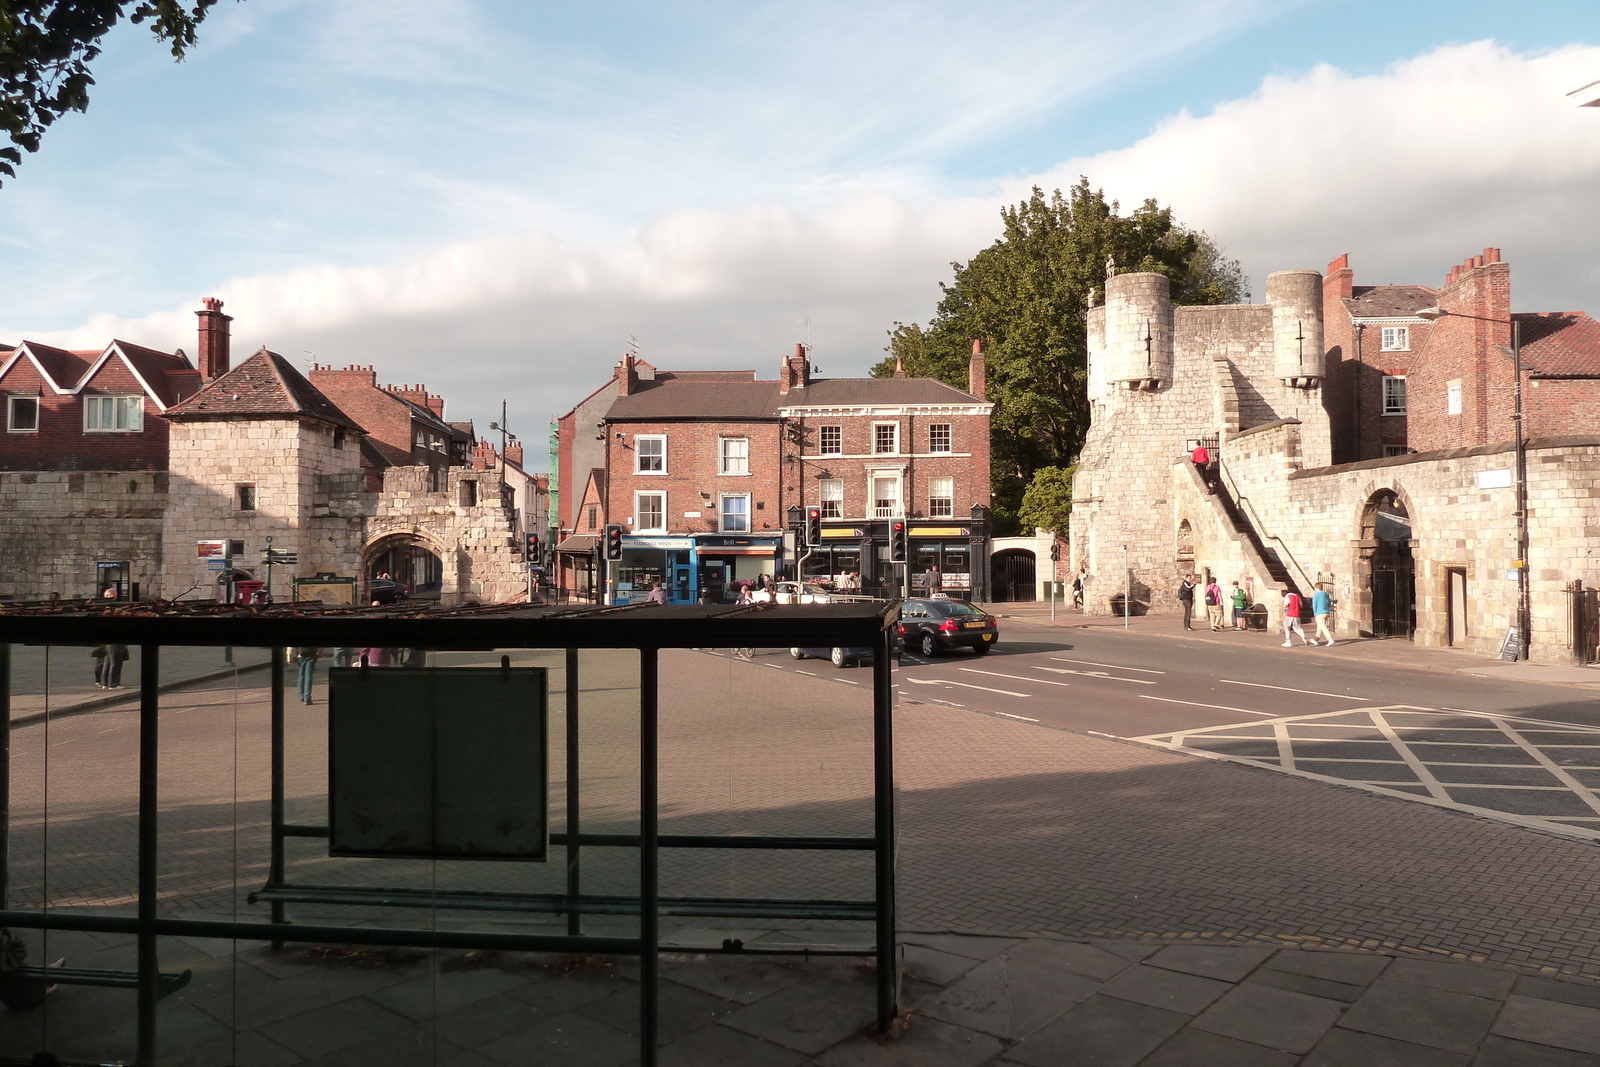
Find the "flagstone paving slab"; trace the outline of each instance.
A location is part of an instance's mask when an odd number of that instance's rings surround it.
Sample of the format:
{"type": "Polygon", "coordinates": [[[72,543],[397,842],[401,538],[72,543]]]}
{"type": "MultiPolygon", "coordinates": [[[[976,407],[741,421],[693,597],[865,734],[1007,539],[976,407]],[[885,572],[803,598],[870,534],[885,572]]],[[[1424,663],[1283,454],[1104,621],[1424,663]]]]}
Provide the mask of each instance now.
{"type": "Polygon", "coordinates": [[[1297,1053],[1308,1052],[1338,1019],[1344,1007],[1342,1003],[1260,985],[1243,984],[1234,989],[1193,1022],[1195,1028],[1280,1050],[1297,1053]]]}
{"type": "Polygon", "coordinates": [[[1467,1054],[1472,1053],[1489,1031],[1501,1007],[1499,1001],[1381,978],[1352,1006],[1340,1023],[1343,1027],[1467,1054]]]}
{"type": "Polygon", "coordinates": [[[1508,998],[1503,1009],[1493,1023],[1492,1031],[1498,1035],[1593,1054],[1600,1054],[1600,1009],[1560,1002],[1542,1000],[1514,994],[1508,998]]]}

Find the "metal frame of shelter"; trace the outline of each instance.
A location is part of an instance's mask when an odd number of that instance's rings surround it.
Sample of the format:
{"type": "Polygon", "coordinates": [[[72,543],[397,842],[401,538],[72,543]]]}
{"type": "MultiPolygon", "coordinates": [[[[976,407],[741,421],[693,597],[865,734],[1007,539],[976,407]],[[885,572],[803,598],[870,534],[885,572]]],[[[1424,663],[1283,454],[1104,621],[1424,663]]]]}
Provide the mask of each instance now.
{"type": "MultiPolygon", "coordinates": [[[[137,935],[136,971],[49,971],[51,981],[137,989],[137,1065],[156,1062],[156,1002],[187,981],[187,974],[161,974],[156,938],[178,936],[266,942],[632,955],[640,957],[641,1064],[656,1064],[660,915],[870,921],[876,929],[873,950],[831,949],[832,954],[871,955],[875,958],[877,1026],[888,1029],[897,1012],[891,661],[895,603],[742,607],[641,605],[616,608],[483,608],[440,611],[260,607],[202,604],[115,604],[53,602],[0,606],[0,927],[86,931],[137,935]],[[566,891],[561,894],[445,892],[292,885],[285,880],[284,841],[290,837],[327,837],[328,828],[285,823],[284,647],[356,645],[450,650],[566,649],[567,803],[565,832],[550,834],[550,844],[565,847],[566,891]],[[873,647],[873,834],[869,837],[663,835],[658,832],[658,649],[701,647],[812,647],[822,645],[873,647]],[[10,817],[10,644],[47,645],[123,644],[140,647],[137,911],[134,917],[10,909],[7,897],[10,817]],[[160,647],[255,646],[271,650],[271,847],[269,880],[249,898],[269,902],[272,922],[166,919],[157,913],[157,833],[160,647]],[[580,825],[578,650],[636,648],[639,652],[640,834],[585,834],[580,825]],[[659,893],[659,849],[871,850],[875,860],[874,899],[861,901],[746,898],[662,898],[659,893]],[[566,935],[311,925],[289,923],[286,906],[293,902],[411,906],[432,902],[446,909],[540,911],[567,915],[566,935]],[[580,861],[584,847],[638,848],[641,881],[637,897],[583,894],[580,861]],[[584,914],[638,914],[638,937],[583,935],[584,914]]],[[[690,952],[758,952],[731,941],[690,952]]],[[[0,1057],[0,1064],[36,1063],[0,1057]]]]}

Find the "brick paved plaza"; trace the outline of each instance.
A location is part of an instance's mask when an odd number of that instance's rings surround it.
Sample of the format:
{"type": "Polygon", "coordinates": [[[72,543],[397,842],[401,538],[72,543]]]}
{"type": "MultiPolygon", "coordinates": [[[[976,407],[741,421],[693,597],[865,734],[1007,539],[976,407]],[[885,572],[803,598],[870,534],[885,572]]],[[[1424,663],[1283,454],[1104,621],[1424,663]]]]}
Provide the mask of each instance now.
{"type": "MultiPolygon", "coordinates": [[[[895,714],[900,823],[899,901],[916,1043],[950,1037],[969,1057],[926,1051],[907,1063],[985,1062],[999,1055],[1044,1067],[1061,1032],[1136,1024],[1193,1043],[1257,1040],[1209,1013],[1276,996],[1307,998],[1303,1050],[1262,1038],[1288,1064],[1339,1026],[1345,1043],[1394,1038],[1348,1005],[1390,981],[1484,1001],[1457,1005],[1482,1031],[1456,1059],[1516,1038],[1518,998],[1600,1013],[1591,980],[1600,976],[1600,856],[1594,845],[1316,782],[904,699],[895,714]],[[1234,946],[1218,973],[1156,950],[1175,940],[1234,946]],[[1369,964],[1302,964],[1283,947],[1356,948],[1369,964]],[[1013,1002],[1032,975],[1054,991],[1025,1011],[1013,1002]],[[1404,970],[1425,960],[1500,964],[1457,972],[1404,970]],[[1512,989],[1518,971],[1574,980],[1512,989]],[[1002,1033],[990,1017],[997,996],[1017,1019],[1002,1033]],[[1088,956],[1060,940],[1104,942],[1088,956]]],[[[596,964],[573,974],[545,961],[361,950],[340,956],[164,939],[165,968],[196,967],[196,983],[162,1003],[166,1062],[188,1064],[408,1062],[382,1040],[448,1050],[438,1062],[628,1062],[637,1050],[626,1036],[638,1000],[628,964],[596,964]],[[367,1059],[352,1059],[349,1034],[360,1035],[367,1059]]],[[[661,832],[870,834],[870,672],[803,675],[703,652],[662,652],[661,832]]],[[[266,918],[266,908],[243,901],[266,873],[267,702],[260,672],[165,696],[162,723],[162,914],[266,918]]],[[[132,912],[137,715],[123,707],[21,728],[13,734],[12,907],[89,906],[132,912]]],[[[662,1013],[681,1062],[887,1062],[845,1040],[871,1018],[870,974],[854,962],[774,964],[719,960],[670,966],[662,1013]],[[796,1019],[816,1020],[815,1032],[795,1036],[796,1019]]],[[[583,653],[584,829],[626,830],[637,824],[636,654],[583,653]]],[[[866,854],[666,851],[663,894],[868,897],[873,883],[866,854]]],[[[323,841],[291,841],[291,882],[559,890],[562,863],[453,864],[327,858],[323,841]]],[[[132,994],[72,987],[49,998],[54,1023],[37,1013],[5,1020],[0,1049],[45,1026],[85,1056],[131,1055],[132,994]]],[[[288,701],[289,820],[325,819],[325,704],[288,701]]],[[[737,929],[663,924],[668,942],[702,945],[731,935],[793,943],[861,943],[864,930],[737,929]]],[[[126,965],[129,939],[56,933],[47,951],[77,966],[126,965]]],[[[585,891],[632,892],[638,867],[631,850],[584,850],[585,891]]],[[[291,904],[292,917],[336,922],[417,921],[419,915],[291,904]]],[[[559,753],[565,727],[558,655],[525,654],[521,661],[551,666],[551,743],[559,753]]],[[[562,760],[551,760],[553,821],[561,826],[562,760]]],[[[507,917],[453,915],[438,921],[506,927],[507,917]]],[[[590,920],[593,933],[629,928],[629,922],[590,920]]]]}

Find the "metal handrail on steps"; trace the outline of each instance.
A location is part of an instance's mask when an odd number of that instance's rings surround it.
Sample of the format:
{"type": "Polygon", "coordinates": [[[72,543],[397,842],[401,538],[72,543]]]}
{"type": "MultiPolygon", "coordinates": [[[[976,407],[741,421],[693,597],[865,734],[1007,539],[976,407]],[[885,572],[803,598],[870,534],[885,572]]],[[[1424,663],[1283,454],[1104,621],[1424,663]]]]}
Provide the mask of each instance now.
{"type": "Polygon", "coordinates": [[[1232,497],[1240,509],[1241,516],[1251,523],[1259,539],[1269,539],[1278,543],[1282,558],[1286,558],[1299,572],[1305,583],[1304,589],[1308,590],[1314,587],[1315,583],[1280,536],[1264,533],[1265,528],[1248,497],[1239,492],[1236,482],[1228,471],[1219,453],[1217,464],[1219,474],[1231,484],[1232,497]],[[1249,515],[1244,514],[1244,508],[1249,508],[1249,515]]]}

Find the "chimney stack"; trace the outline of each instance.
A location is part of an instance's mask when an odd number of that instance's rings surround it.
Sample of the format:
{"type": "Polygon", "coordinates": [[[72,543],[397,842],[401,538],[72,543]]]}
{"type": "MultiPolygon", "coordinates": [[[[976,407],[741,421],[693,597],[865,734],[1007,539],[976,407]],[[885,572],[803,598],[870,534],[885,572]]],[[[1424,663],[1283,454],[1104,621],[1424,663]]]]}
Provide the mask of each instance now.
{"type": "Polygon", "coordinates": [[[523,466],[524,454],[523,445],[518,441],[511,441],[506,445],[504,458],[510,463],[514,464],[520,468],[523,466]]]}
{"type": "Polygon", "coordinates": [[[802,343],[796,343],[794,353],[787,361],[790,369],[789,376],[791,387],[800,388],[809,385],[810,375],[810,364],[807,354],[807,346],[802,343]]]}
{"type": "Polygon", "coordinates": [[[895,364],[895,368],[893,377],[897,379],[902,379],[906,377],[906,373],[903,363],[903,358],[897,354],[895,364]]]}
{"type": "Polygon", "coordinates": [[[1353,297],[1353,271],[1350,267],[1348,253],[1343,253],[1328,264],[1324,285],[1324,293],[1331,293],[1337,298],[1347,299],[1353,297]]]}
{"type": "Polygon", "coordinates": [[[618,385],[618,395],[625,397],[630,395],[636,388],[638,380],[634,357],[631,350],[624,354],[617,368],[616,376],[618,385]]]}
{"type": "Polygon", "coordinates": [[[972,345],[972,352],[969,364],[969,387],[968,392],[981,400],[985,399],[986,377],[986,363],[981,340],[975,339],[972,345]]]}
{"type": "Polygon", "coordinates": [[[196,312],[199,319],[197,353],[200,372],[204,381],[209,382],[230,371],[230,327],[232,317],[222,313],[223,301],[214,297],[208,297],[203,299],[204,309],[196,312]]]}

